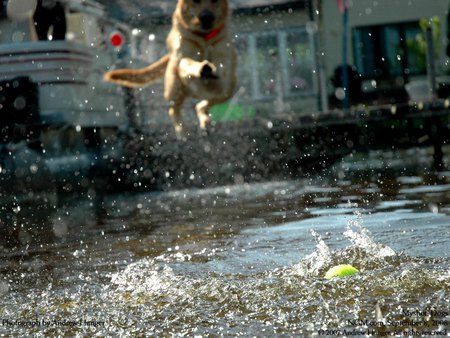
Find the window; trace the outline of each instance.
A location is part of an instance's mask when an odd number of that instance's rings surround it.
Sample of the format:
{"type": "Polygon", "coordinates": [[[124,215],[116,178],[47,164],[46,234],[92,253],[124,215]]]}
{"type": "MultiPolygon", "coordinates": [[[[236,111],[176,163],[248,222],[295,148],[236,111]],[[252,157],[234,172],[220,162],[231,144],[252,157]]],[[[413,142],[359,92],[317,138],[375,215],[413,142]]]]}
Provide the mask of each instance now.
{"type": "Polygon", "coordinates": [[[423,34],[418,22],[384,25],[365,27],[358,27],[353,30],[355,65],[363,78],[390,78],[398,76],[418,75],[425,74],[426,70],[425,52],[418,47],[417,41],[420,35],[423,34]]]}
{"type": "Polygon", "coordinates": [[[236,42],[240,62],[238,71],[241,87],[245,88],[245,98],[252,100],[260,100],[303,95],[313,95],[317,92],[316,79],[314,72],[315,67],[313,45],[313,38],[304,27],[287,29],[282,31],[246,33],[239,36],[236,42]]]}

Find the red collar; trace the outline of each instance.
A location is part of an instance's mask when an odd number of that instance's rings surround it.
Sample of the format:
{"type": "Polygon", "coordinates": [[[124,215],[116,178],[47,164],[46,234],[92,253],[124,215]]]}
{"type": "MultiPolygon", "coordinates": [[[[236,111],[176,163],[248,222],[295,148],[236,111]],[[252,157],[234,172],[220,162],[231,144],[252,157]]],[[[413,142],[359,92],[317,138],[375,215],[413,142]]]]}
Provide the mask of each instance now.
{"type": "Polygon", "coordinates": [[[226,26],[221,26],[207,33],[203,34],[202,35],[202,36],[206,42],[212,39],[218,35],[224,28],[226,26]]]}

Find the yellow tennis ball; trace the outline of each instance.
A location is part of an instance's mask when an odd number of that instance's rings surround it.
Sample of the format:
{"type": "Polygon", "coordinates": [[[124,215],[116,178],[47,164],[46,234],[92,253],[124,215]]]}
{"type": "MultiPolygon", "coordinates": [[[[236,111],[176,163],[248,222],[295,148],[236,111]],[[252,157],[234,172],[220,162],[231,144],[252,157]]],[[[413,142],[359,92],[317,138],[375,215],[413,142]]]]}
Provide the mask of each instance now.
{"type": "Polygon", "coordinates": [[[358,270],[352,266],[347,264],[340,264],[342,265],[337,265],[329,269],[326,273],[324,277],[326,279],[330,279],[334,277],[344,277],[353,275],[359,273],[359,270],[358,270]]]}

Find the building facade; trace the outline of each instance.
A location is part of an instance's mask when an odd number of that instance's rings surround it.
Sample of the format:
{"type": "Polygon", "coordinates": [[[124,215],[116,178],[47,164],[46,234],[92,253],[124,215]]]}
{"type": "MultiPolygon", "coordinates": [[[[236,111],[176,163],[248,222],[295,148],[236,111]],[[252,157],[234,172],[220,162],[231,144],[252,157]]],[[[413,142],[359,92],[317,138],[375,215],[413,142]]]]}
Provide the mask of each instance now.
{"type": "MultiPolygon", "coordinates": [[[[425,33],[426,27],[430,24],[433,29],[434,58],[438,80],[448,73],[449,69],[446,51],[448,43],[448,23],[447,18],[450,0],[347,0],[348,12],[347,34],[348,38],[347,51],[347,64],[355,68],[360,77],[362,102],[369,104],[390,102],[394,102],[404,99],[407,94],[404,89],[407,83],[421,79],[426,78],[427,68],[425,33]]],[[[321,0],[319,4],[320,10],[320,29],[325,66],[328,79],[332,79],[337,68],[341,67],[344,62],[342,55],[344,26],[342,13],[338,11],[337,1],[321,0]]],[[[328,86],[328,90],[331,94],[334,89],[330,80],[328,86]]]]}

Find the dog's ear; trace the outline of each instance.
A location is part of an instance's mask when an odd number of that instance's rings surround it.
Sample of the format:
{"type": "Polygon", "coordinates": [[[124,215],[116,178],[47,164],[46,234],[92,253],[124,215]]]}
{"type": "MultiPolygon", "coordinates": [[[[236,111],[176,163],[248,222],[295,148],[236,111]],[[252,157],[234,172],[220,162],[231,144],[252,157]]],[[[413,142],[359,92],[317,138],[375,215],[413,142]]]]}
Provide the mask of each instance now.
{"type": "Polygon", "coordinates": [[[192,18],[190,14],[189,13],[189,4],[187,0],[178,0],[176,8],[174,14],[173,19],[175,20],[185,28],[188,29],[190,28],[190,22],[192,18]]]}
{"type": "Polygon", "coordinates": [[[227,14],[229,11],[229,1],[227,0],[223,0],[221,1],[222,3],[222,9],[225,14],[227,14]]]}
{"type": "Polygon", "coordinates": [[[218,0],[220,3],[221,7],[220,14],[218,17],[219,18],[218,23],[219,26],[223,26],[229,16],[229,1],[227,0],[218,0]]]}

